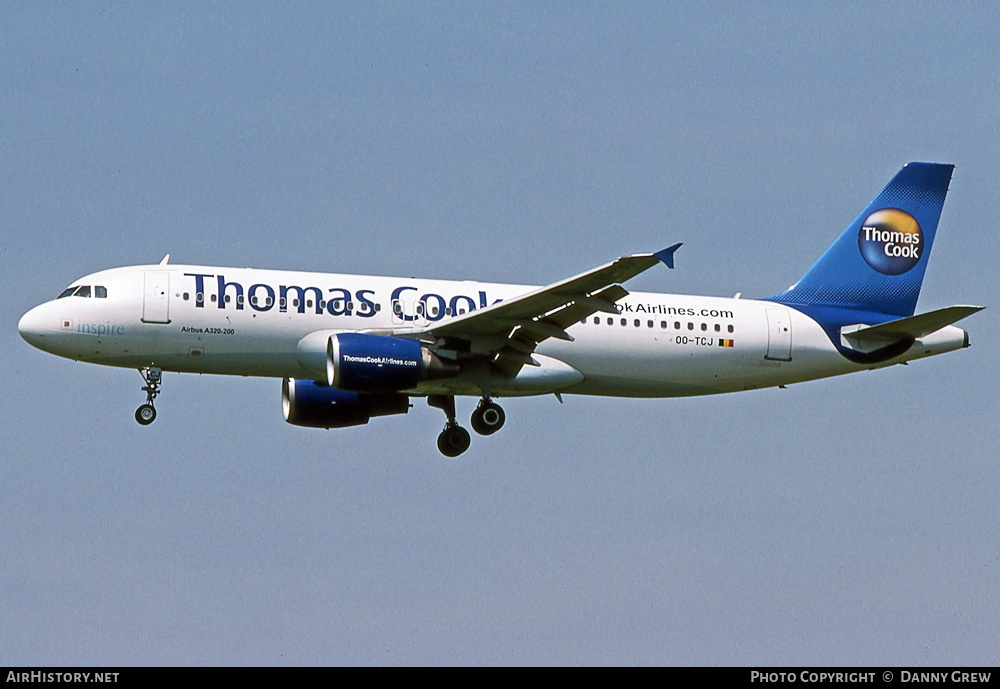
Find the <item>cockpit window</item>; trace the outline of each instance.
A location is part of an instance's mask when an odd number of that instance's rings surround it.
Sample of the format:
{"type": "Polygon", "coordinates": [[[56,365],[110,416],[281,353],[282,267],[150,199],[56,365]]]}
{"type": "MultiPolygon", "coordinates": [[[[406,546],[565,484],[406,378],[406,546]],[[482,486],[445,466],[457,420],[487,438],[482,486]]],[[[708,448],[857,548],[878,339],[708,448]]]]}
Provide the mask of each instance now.
{"type": "Polygon", "coordinates": [[[59,299],[71,296],[87,298],[93,297],[100,298],[107,298],[107,290],[105,286],[88,286],[72,286],[63,291],[56,299],[59,299]]]}

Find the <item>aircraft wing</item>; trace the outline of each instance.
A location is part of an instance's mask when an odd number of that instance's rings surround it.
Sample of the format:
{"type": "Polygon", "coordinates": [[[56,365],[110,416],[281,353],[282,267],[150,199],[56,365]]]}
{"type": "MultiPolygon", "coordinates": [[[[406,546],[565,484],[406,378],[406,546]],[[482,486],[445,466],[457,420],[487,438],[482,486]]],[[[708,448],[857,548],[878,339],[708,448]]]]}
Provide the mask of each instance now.
{"type": "Polygon", "coordinates": [[[597,312],[619,314],[614,304],[629,293],[619,283],[631,278],[662,262],[673,269],[673,254],[682,245],[678,243],[659,252],[626,256],[576,276],[490,306],[444,320],[424,328],[393,330],[399,336],[468,341],[470,354],[491,356],[495,365],[510,375],[515,375],[522,365],[538,365],[531,355],[537,344],[551,337],[569,341],[574,339],[565,331],[569,326],[597,312]]]}

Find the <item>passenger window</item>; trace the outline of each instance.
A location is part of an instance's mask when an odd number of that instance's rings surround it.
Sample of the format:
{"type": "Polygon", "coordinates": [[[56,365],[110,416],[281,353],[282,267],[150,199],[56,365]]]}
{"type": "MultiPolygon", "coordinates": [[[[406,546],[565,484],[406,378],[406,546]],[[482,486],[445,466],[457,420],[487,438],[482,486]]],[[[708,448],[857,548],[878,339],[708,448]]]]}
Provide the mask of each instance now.
{"type": "Polygon", "coordinates": [[[654,323],[653,322],[652,320],[649,320],[647,323],[648,328],[653,328],[654,323]]]}
{"type": "Polygon", "coordinates": [[[627,319],[623,318],[621,320],[621,326],[626,326],[627,324],[627,319]]]}
{"type": "Polygon", "coordinates": [[[279,300],[279,308],[283,309],[286,308],[286,298],[284,297],[280,297],[279,300]]]}
{"type": "Polygon", "coordinates": [[[106,287],[102,286],[95,286],[95,298],[107,298],[107,291],[106,287]]]}
{"type": "Polygon", "coordinates": [[[600,324],[600,318],[595,316],[594,319],[594,324],[600,324]]]}
{"type": "Polygon", "coordinates": [[[693,322],[689,322],[688,325],[688,330],[694,330],[694,326],[693,322]]]}
{"type": "Polygon", "coordinates": [[[715,324],[714,328],[715,332],[719,332],[721,331],[721,327],[719,324],[715,324]]]}
{"type": "Polygon", "coordinates": [[[734,328],[733,325],[729,325],[728,327],[728,331],[729,333],[733,333],[734,332],[734,328]]]}
{"type": "Polygon", "coordinates": [[[196,302],[201,305],[204,301],[204,293],[200,292],[196,294],[196,302]]]}
{"type": "Polygon", "coordinates": [[[607,318],[607,324],[610,325],[608,326],[613,325],[613,319],[610,317],[607,318]]]}
{"type": "Polygon", "coordinates": [[[189,299],[189,293],[185,292],[184,292],[182,296],[182,297],[184,301],[188,301],[189,299]]]}
{"type": "Polygon", "coordinates": [[[707,325],[706,323],[702,323],[701,326],[701,330],[703,331],[707,331],[707,325]]]}
{"type": "Polygon", "coordinates": [[[640,327],[640,321],[639,319],[635,319],[634,322],[634,326],[636,327],[640,327]]]}
{"type": "MultiPolygon", "coordinates": [[[[241,306],[244,302],[244,295],[241,294],[237,296],[237,304],[241,306]]],[[[227,296],[227,301],[228,299],[228,294],[227,296]]]]}
{"type": "Polygon", "coordinates": [[[667,323],[666,321],[661,321],[660,325],[661,329],[666,329],[668,324],[667,323]]]}
{"type": "Polygon", "coordinates": [[[210,299],[211,299],[211,302],[216,303],[217,301],[217,295],[213,294],[210,299]]]}

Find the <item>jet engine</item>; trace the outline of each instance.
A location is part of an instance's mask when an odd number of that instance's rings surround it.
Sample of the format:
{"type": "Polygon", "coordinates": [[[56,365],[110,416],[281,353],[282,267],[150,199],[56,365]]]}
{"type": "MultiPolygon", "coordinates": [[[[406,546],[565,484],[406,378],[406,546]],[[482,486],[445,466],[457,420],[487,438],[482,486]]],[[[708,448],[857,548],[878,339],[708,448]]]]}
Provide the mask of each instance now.
{"type": "Polygon", "coordinates": [[[329,337],[326,356],[327,382],[330,387],[353,392],[393,392],[412,388],[424,380],[452,377],[459,374],[460,368],[456,363],[443,360],[419,341],[397,337],[356,333],[339,333],[329,337]]]}
{"type": "Polygon", "coordinates": [[[317,428],[340,428],[367,424],[371,417],[406,414],[410,406],[408,397],[400,394],[366,394],[332,388],[318,381],[285,378],[282,383],[282,403],[284,418],[289,424],[317,428]]]}

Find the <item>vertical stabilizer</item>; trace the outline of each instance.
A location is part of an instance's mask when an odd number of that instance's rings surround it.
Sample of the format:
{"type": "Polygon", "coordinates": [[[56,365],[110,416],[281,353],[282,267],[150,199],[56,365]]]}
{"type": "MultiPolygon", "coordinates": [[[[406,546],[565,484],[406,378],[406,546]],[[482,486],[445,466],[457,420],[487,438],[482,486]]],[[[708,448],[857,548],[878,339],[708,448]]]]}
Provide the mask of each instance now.
{"type": "Polygon", "coordinates": [[[791,305],[833,307],[904,317],[914,312],[954,165],[915,162],[906,164],[796,284],[768,300],[791,305]]]}

